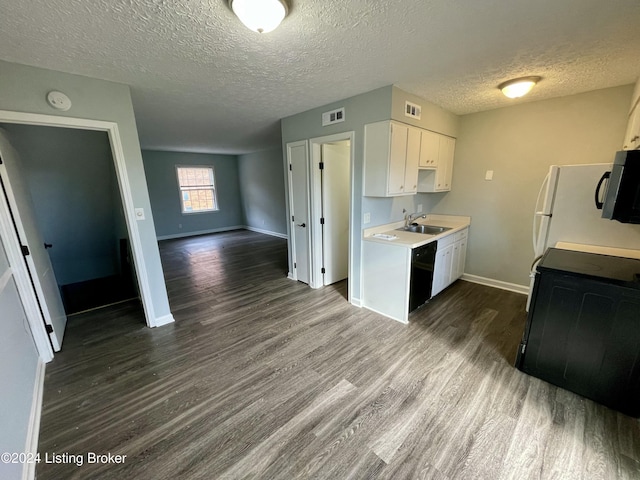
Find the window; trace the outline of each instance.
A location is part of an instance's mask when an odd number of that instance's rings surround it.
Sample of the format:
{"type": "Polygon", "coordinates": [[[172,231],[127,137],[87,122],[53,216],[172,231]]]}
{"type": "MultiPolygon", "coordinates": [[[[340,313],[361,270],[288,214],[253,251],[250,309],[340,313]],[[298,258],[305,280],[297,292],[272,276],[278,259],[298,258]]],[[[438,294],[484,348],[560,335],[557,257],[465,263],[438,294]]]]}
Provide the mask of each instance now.
{"type": "Polygon", "coordinates": [[[214,172],[212,167],[185,167],[177,166],[177,173],[182,209],[182,213],[193,213],[214,211],[218,210],[215,188],[214,172]]]}

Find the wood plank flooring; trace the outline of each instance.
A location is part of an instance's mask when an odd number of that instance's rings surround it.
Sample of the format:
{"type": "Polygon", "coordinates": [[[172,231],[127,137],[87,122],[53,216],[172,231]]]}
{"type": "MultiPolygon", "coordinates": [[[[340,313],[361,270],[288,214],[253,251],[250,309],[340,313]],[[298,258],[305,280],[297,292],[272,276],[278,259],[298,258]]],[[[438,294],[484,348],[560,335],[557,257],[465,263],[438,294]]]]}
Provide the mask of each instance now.
{"type": "Polygon", "coordinates": [[[62,350],[47,368],[39,451],[82,455],[85,464],[38,464],[37,479],[529,479],[640,479],[640,422],[520,372],[512,366],[525,319],[525,296],[459,281],[411,316],[408,327],[346,302],[346,282],[316,290],[286,278],[286,241],[244,230],[162,242],[160,247],[175,324],[155,329],[146,329],[139,305],[135,301],[72,317],[62,350]],[[87,452],[127,455],[123,464],[86,464],[87,452]]]}

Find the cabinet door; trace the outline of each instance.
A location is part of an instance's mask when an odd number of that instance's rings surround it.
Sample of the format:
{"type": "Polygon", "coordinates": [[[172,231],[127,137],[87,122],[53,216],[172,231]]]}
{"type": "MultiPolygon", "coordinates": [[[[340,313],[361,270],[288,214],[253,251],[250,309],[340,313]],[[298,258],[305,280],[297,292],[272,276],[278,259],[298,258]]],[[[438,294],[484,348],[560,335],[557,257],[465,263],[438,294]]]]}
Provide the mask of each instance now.
{"type": "Polygon", "coordinates": [[[450,283],[452,283],[459,278],[458,272],[459,272],[460,245],[461,241],[456,241],[453,245],[452,255],[452,259],[450,273],[450,283]]]}
{"type": "Polygon", "coordinates": [[[632,102],[630,110],[627,128],[623,148],[625,150],[632,150],[640,148],[640,78],[636,84],[632,98],[632,102]]]}
{"type": "Polygon", "coordinates": [[[451,283],[451,276],[452,256],[454,244],[437,250],[434,267],[434,278],[432,288],[432,297],[439,293],[451,283]]]}
{"type": "Polygon", "coordinates": [[[455,143],[455,139],[444,136],[440,136],[439,143],[439,149],[438,166],[436,171],[435,186],[435,191],[447,191],[451,190],[451,185],[453,162],[455,143]]]}
{"type": "Polygon", "coordinates": [[[438,161],[439,149],[440,135],[427,130],[421,130],[421,139],[420,152],[419,167],[424,168],[436,168],[438,161]]]}
{"type": "Polygon", "coordinates": [[[631,113],[628,123],[627,130],[625,137],[625,141],[623,147],[624,150],[632,150],[640,148],[640,108],[639,104],[636,104],[634,109],[631,113]]]}
{"type": "Polygon", "coordinates": [[[418,167],[420,155],[421,135],[421,130],[413,127],[409,127],[408,130],[406,156],[405,166],[404,189],[405,193],[417,193],[418,173],[418,167]]]}
{"type": "Polygon", "coordinates": [[[467,240],[466,238],[460,241],[460,245],[457,264],[457,274],[455,279],[461,278],[464,273],[465,264],[466,260],[467,240]]]}
{"type": "Polygon", "coordinates": [[[387,194],[394,195],[405,193],[405,167],[407,152],[408,126],[401,125],[392,123],[390,127],[391,142],[390,147],[388,173],[387,194]]]}

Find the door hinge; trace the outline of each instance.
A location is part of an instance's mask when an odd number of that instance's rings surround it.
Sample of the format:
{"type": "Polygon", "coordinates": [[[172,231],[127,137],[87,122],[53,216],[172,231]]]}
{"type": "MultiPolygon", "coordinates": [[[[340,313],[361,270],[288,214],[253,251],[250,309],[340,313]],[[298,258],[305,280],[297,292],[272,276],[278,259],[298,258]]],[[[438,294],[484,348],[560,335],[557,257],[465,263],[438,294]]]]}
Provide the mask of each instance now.
{"type": "Polygon", "coordinates": [[[45,324],[45,328],[47,333],[50,334],[54,332],[52,325],[48,324],[45,324]]]}
{"type": "Polygon", "coordinates": [[[294,217],[292,214],[291,221],[294,222],[294,217]]]}
{"type": "Polygon", "coordinates": [[[324,274],[326,273],[326,271],[324,267],[321,268],[321,273],[324,274]]]}
{"type": "Polygon", "coordinates": [[[297,268],[297,265],[294,261],[294,269],[297,268]]]}
{"type": "Polygon", "coordinates": [[[526,343],[522,343],[521,346],[521,354],[524,354],[526,349],[526,343]]]}
{"type": "Polygon", "coordinates": [[[324,162],[320,162],[319,165],[319,169],[322,170],[324,169],[324,162]]]}
{"type": "Polygon", "coordinates": [[[0,156],[0,165],[3,164],[2,156],[0,156]]]}
{"type": "Polygon", "coordinates": [[[30,253],[28,246],[24,245],[21,245],[21,248],[23,256],[27,256],[31,254],[30,253]]]}
{"type": "Polygon", "coordinates": [[[323,216],[321,219],[320,217],[320,224],[323,225],[325,224],[325,220],[323,216]]]}
{"type": "Polygon", "coordinates": [[[292,164],[289,164],[289,170],[292,171],[292,164]]]}

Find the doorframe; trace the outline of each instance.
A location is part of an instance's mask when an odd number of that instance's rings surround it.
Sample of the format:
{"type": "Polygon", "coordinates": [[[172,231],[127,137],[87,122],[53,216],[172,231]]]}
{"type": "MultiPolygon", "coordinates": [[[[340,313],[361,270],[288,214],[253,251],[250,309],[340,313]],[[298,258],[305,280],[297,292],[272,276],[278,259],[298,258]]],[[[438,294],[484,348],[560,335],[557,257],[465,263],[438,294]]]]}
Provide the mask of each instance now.
{"type": "MultiPolygon", "coordinates": [[[[136,218],[132,192],[126,167],[123,147],[117,123],[113,122],[71,117],[63,117],[50,115],[0,110],[0,123],[8,123],[28,125],[70,128],[82,130],[102,131],[108,134],[113,160],[130,241],[137,279],[147,326],[151,327],[156,326],[156,319],[152,302],[151,289],[143,253],[142,244],[136,218]]],[[[37,298],[29,280],[28,284],[30,292],[21,292],[25,308],[29,308],[29,322],[35,342],[41,357],[45,362],[51,360],[53,354],[41,315],[38,308],[34,317],[33,304],[38,305],[37,298]],[[46,345],[42,345],[42,336],[43,332],[46,339],[46,345]]],[[[0,225],[2,229],[3,237],[10,239],[11,247],[4,247],[12,252],[10,260],[16,276],[29,278],[21,253],[19,241],[15,235],[5,237],[5,231],[8,226],[13,229],[12,223],[7,226],[4,209],[0,217],[0,225]],[[15,258],[16,248],[19,253],[19,258],[15,258]]]]}
{"type": "Polygon", "coordinates": [[[352,304],[353,268],[353,227],[352,222],[355,217],[353,212],[354,202],[354,170],[355,148],[355,131],[349,131],[331,135],[313,138],[309,139],[310,149],[310,201],[311,211],[310,218],[312,243],[311,252],[311,261],[312,267],[311,271],[310,284],[311,288],[319,288],[323,286],[321,270],[323,261],[322,254],[322,229],[319,228],[322,209],[322,198],[320,172],[316,165],[320,163],[322,156],[322,145],[346,140],[350,141],[350,163],[349,224],[349,237],[348,256],[349,260],[348,271],[348,301],[352,304]]]}
{"type": "MultiPolygon", "coordinates": [[[[290,167],[291,163],[291,151],[293,148],[303,146],[305,150],[307,162],[307,169],[309,169],[309,151],[308,140],[300,140],[302,141],[291,142],[286,144],[286,166],[289,196],[289,212],[287,224],[289,225],[290,236],[289,234],[291,249],[291,279],[297,281],[298,279],[297,270],[297,266],[296,250],[295,229],[294,222],[290,219],[295,211],[294,206],[292,172],[290,167]]],[[[308,257],[310,261],[312,257],[311,252],[311,233],[307,234],[307,241],[308,257]]],[[[313,262],[309,261],[308,267],[310,284],[313,278],[313,262]]],[[[310,219],[309,205],[308,201],[307,214],[307,218],[310,219]]],[[[309,179],[307,174],[307,190],[309,193],[309,179]]],[[[310,224],[310,229],[313,227],[310,224]]],[[[313,230],[307,230],[310,232],[313,230]]]]}

